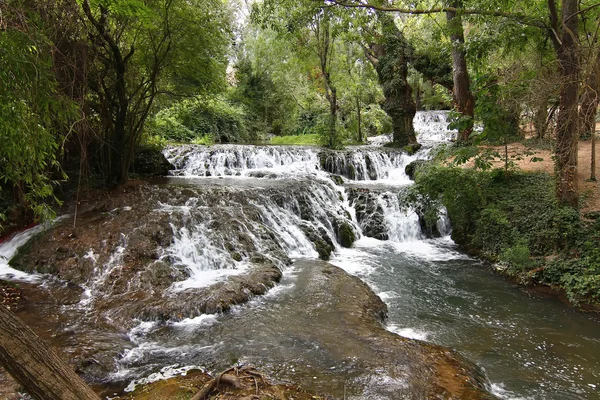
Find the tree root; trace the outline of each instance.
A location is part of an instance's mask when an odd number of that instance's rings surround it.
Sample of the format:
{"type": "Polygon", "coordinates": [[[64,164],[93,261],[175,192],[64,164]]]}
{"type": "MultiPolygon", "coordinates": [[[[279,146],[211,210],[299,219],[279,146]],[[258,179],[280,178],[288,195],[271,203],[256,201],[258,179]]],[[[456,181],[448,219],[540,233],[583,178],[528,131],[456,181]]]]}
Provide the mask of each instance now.
{"type": "Polygon", "coordinates": [[[260,392],[258,377],[261,380],[262,384],[269,386],[270,384],[264,376],[253,368],[249,366],[245,366],[241,368],[233,367],[223,371],[220,373],[213,379],[190,400],[208,400],[211,393],[218,390],[220,385],[223,384],[239,390],[248,390],[250,387],[243,382],[244,379],[251,379],[254,383],[256,395],[252,395],[244,398],[249,400],[254,399],[260,392]]]}

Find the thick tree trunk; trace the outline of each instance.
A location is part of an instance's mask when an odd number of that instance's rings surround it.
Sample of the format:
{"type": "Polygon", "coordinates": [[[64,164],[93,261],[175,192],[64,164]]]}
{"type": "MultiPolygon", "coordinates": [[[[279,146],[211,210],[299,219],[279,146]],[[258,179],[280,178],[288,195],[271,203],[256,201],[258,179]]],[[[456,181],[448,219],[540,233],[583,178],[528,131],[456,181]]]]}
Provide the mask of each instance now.
{"type": "Polygon", "coordinates": [[[46,346],[40,338],[23,323],[20,319],[0,303],[0,365],[6,369],[11,375],[34,399],[45,400],[99,400],[99,398],[85,382],[61,359],[46,346]]]}
{"type": "MultiPolygon", "coordinates": [[[[464,34],[461,16],[454,11],[448,11],[446,14],[448,31],[450,31],[450,36],[452,47],[453,83],[453,98],[455,106],[461,117],[468,118],[467,122],[460,130],[458,136],[458,141],[467,141],[473,130],[474,106],[475,105],[474,98],[470,89],[470,80],[467,68],[466,55],[464,48],[464,34]]],[[[463,5],[461,1],[455,1],[452,6],[458,8],[463,5]]]]}
{"type": "MultiPolygon", "coordinates": [[[[579,72],[578,49],[578,19],[576,15],[578,8],[578,0],[562,0],[562,32],[560,42],[555,41],[562,82],[560,89],[560,98],[557,122],[557,140],[555,149],[557,177],[557,194],[561,204],[577,208],[579,195],[577,174],[578,170],[577,158],[578,150],[578,93],[579,83],[578,76],[579,72]]],[[[549,1],[551,12],[554,4],[553,0],[549,1]]]]}
{"type": "Polygon", "coordinates": [[[416,151],[420,146],[416,139],[413,123],[413,119],[416,112],[416,106],[412,96],[412,90],[407,81],[408,66],[406,53],[407,47],[402,34],[389,14],[377,13],[378,19],[382,26],[383,43],[372,44],[370,49],[371,55],[370,59],[376,69],[385,99],[380,105],[392,120],[393,130],[393,144],[400,147],[409,146],[416,151]]]}

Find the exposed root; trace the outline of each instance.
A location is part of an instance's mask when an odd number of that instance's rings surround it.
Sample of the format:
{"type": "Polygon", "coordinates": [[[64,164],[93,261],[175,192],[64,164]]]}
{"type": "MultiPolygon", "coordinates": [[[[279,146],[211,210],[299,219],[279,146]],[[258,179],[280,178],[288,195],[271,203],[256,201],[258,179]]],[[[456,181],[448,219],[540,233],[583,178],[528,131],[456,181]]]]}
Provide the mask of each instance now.
{"type": "Polygon", "coordinates": [[[228,369],[220,373],[195,395],[191,400],[208,400],[211,396],[219,398],[219,394],[227,395],[230,389],[240,392],[244,392],[250,390],[253,386],[255,394],[248,394],[241,399],[253,400],[260,398],[261,390],[272,386],[266,378],[252,367],[248,366],[241,367],[243,368],[233,367],[228,369]],[[227,387],[224,393],[221,386],[227,387]]]}

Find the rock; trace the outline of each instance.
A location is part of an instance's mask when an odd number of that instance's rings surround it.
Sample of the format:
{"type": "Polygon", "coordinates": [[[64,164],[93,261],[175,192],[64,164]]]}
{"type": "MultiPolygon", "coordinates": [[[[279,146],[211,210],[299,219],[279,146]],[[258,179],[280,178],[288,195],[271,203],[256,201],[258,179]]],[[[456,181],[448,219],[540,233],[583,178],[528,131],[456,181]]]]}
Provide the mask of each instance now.
{"type": "MultiPolygon", "coordinates": [[[[286,325],[280,333],[284,336],[294,338],[294,342],[306,342],[319,349],[319,355],[335,365],[343,365],[347,362],[359,365],[358,369],[346,369],[337,372],[327,371],[328,375],[339,376],[339,385],[330,385],[330,395],[336,398],[415,399],[494,399],[486,390],[487,379],[480,369],[454,351],[432,344],[399,336],[385,329],[382,323],[387,315],[387,306],[363,281],[339,268],[321,261],[302,260],[294,264],[299,272],[297,279],[304,284],[289,294],[294,305],[287,318],[295,323],[286,325]],[[386,378],[386,384],[381,384],[381,377],[386,378]],[[347,379],[349,374],[354,374],[352,379],[347,379]],[[319,324],[315,321],[329,321],[319,324]]],[[[317,385],[310,380],[295,374],[296,383],[310,391],[317,385]]]]}
{"type": "Polygon", "coordinates": [[[175,168],[164,156],[161,149],[153,146],[143,146],[138,148],[134,157],[133,166],[133,172],[139,174],[149,176],[163,176],[168,175],[169,171],[175,169],[175,168]]]}
{"type": "Polygon", "coordinates": [[[338,240],[342,247],[350,248],[356,240],[356,235],[352,227],[348,222],[344,221],[336,221],[336,232],[338,240]]]}
{"type": "Polygon", "coordinates": [[[382,209],[378,201],[378,195],[376,192],[363,189],[351,188],[347,190],[349,201],[355,208],[357,220],[361,228],[363,235],[381,240],[387,240],[388,236],[382,209]]]}
{"type": "Polygon", "coordinates": [[[334,174],[330,174],[331,179],[333,180],[336,185],[340,186],[344,184],[344,180],[342,177],[342,176],[334,174]]]}
{"type": "Polygon", "coordinates": [[[408,177],[412,180],[416,179],[415,178],[415,174],[418,170],[420,168],[426,164],[428,162],[425,160],[415,160],[407,165],[405,168],[405,172],[408,177]]]}
{"type": "Polygon", "coordinates": [[[325,230],[322,227],[318,230],[314,228],[311,224],[307,223],[303,223],[300,227],[308,239],[314,244],[315,248],[319,255],[319,258],[323,260],[328,260],[331,254],[335,247],[331,239],[325,230]]]}

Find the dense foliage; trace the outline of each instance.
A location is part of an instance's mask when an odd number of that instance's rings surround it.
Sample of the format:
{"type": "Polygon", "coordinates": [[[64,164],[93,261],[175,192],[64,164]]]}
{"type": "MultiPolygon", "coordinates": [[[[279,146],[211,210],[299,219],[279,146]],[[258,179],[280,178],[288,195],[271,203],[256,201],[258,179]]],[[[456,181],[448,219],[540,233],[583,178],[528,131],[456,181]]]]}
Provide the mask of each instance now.
{"type": "Polygon", "coordinates": [[[58,84],[53,74],[49,40],[43,33],[40,21],[36,19],[27,21],[14,10],[7,9],[8,13],[4,18],[19,18],[22,24],[28,24],[21,29],[8,29],[0,35],[0,93],[2,97],[0,105],[0,198],[5,205],[0,210],[0,221],[8,216],[26,222],[29,211],[37,218],[47,218],[53,215],[52,204],[45,201],[54,197],[53,187],[56,180],[61,178],[60,169],[58,162],[59,148],[65,134],[68,121],[74,108],[68,98],[57,93],[58,84]],[[12,194],[16,200],[16,204],[9,200],[12,194]]]}
{"type": "Polygon", "coordinates": [[[571,299],[575,301],[584,298],[600,301],[600,271],[597,266],[599,242],[597,223],[593,224],[581,222],[578,210],[560,205],[555,195],[553,177],[544,173],[533,173],[507,172],[503,169],[488,171],[466,168],[448,167],[432,164],[421,168],[416,175],[416,183],[409,196],[410,201],[431,224],[435,223],[441,205],[446,208],[453,225],[452,237],[458,243],[473,252],[493,261],[498,261],[507,266],[507,271],[527,281],[540,282],[565,288],[571,299]]]}
{"type": "Polygon", "coordinates": [[[179,101],[173,105],[158,112],[149,125],[149,133],[166,140],[178,142],[202,142],[209,143],[216,142],[223,143],[247,141],[254,138],[246,130],[245,120],[246,114],[241,107],[234,105],[220,97],[209,98],[203,97],[179,101]]]}

